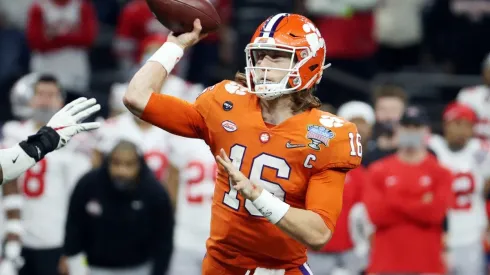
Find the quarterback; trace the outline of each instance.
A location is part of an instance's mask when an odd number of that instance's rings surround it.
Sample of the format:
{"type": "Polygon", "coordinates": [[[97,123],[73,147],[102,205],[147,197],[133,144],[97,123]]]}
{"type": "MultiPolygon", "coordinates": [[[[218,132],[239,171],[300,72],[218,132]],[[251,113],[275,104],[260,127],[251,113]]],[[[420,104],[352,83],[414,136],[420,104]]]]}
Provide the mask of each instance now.
{"type": "Polygon", "coordinates": [[[176,36],[172,35],[133,77],[124,98],[124,103],[133,114],[173,134],[205,140],[220,164],[213,197],[210,236],[206,244],[207,253],[203,261],[202,274],[284,274],[289,275],[310,274],[306,253],[307,248],[319,250],[330,240],[342,207],[342,196],[346,172],[360,165],[362,153],[360,138],[355,125],[339,117],[317,109],[321,104],[312,92],[321,79],[325,67],[326,45],[318,30],[310,20],[300,15],[283,13],[272,16],[260,25],[245,50],[247,64],[244,74],[237,74],[235,81],[226,80],[205,89],[193,104],[165,94],[156,93],[186,49],[196,43],[203,37],[199,20],[194,21],[194,31],[176,36]]]}
{"type": "Polygon", "coordinates": [[[8,182],[18,177],[24,172],[33,166],[47,154],[53,151],[64,147],[73,136],[81,132],[97,129],[101,125],[97,122],[80,123],[81,121],[100,110],[100,105],[96,103],[96,99],[78,98],[65,106],[53,116],[46,126],[41,128],[35,135],[29,136],[27,140],[21,142],[17,145],[10,148],[0,150],[0,173],[1,183],[8,182]]]}

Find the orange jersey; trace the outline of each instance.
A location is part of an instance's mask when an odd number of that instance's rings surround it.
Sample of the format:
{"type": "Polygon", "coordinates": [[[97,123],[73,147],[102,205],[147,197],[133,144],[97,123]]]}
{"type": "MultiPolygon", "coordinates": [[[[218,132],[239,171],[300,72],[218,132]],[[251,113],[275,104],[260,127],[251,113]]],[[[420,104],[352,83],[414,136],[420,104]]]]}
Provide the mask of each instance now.
{"type": "MultiPolygon", "coordinates": [[[[205,90],[193,104],[165,95],[153,94],[141,118],[177,135],[204,139],[215,156],[222,147],[244,175],[293,207],[310,210],[319,214],[329,228],[333,231],[342,206],[342,195],[346,171],[360,166],[362,150],[358,133],[355,125],[331,114],[313,109],[294,116],[276,126],[266,125],[263,120],[258,97],[247,92],[245,88],[232,81],[224,81],[205,90]]],[[[227,174],[221,166],[217,178],[213,200],[210,238],[207,242],[208,255],[220,262],[249,270],[258,267],[280,269],[296,268],[306,262],[306,247],[290,237],[263,217],[250,201],[244,199],[230,185],[227,174]]]]}

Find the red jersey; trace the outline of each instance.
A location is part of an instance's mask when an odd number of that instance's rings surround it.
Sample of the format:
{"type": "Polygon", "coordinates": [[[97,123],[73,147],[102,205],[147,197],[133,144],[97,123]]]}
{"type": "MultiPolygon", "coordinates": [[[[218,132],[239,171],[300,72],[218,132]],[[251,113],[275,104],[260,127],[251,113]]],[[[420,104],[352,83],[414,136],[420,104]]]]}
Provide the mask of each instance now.
{"type": "Polygon", "coordinates": [[[343,207],[337,222],[335,233],[333,234],[332,238],[322,250],[322,252],[327,252],[331,253],[347,251],[353,248],[353,242],[351,238],[349,227],[349,217],[350,211],[353,205],[361,201],[362,197],[362,189],[366,181],[367,173],[366,169],[361,166],[349,172],[346,176],[343,197],[343,207]]]}
{"type": "MultiPolygon", "coordinates": [[[[193,105],[174,97],[153,93],[141,117],[145,120],[174,134],[205,140],[214,155],[218,155],[221,148],[226,151],[237,167],[253,181],[289,204],[293,207],[312,211],[318,214],[329,228],[333,231],[342,206],[342,197],[345,175],[348,170],[358,167],[361,160],[360,139],[355,125],[336,116],[316,109],[309,110],[294,116],[276,126],[266,125],[263,120],[258,96],[246,92],[246,88],[233,81],[224,81],[207,89],[198,97],[193,105]]],[[[306,247],[290,237],[264,218],[251,202],[243,198],[230,185],[227,173],[220,167],[217,177],[213,199],[211,227],[210,237],[207,242],[207,255],[220,264],[248,270],[258,267],[277,269],[296,269],[306,262],[306,247]]],[[[229,272],[225,274],[234,274],[239,272],[229,272]]]]}
{"type": "Polygon", "coordinates": [[[124,7],[119,17],[116,33],[117,44],[115,44],[117,53],[120,55],[130,55],[134,58],[134,62],[138,61],[141,55],[140,46],[144,39],[153,34],[160,34],[167,35],[170,31],[160,23],[155,17],[144,0],[133,0],[124,7]]]}
{"type": "Polygon", "coordinates": [[[369,168],[369,176],[370,182],[365,186],[364,200],[370,219],[376,228],[372,245],[370,264],[368,270],[374,273],[390,272],[411,273],[423,273],[444,274],[445,268],[442,258],[443,248],[443,219],[453,200],[451,188],[452,178],[451,172],[440,165],[434,156],[428,155],[420,164],[411,164],[403,163],[396,155],[392,155],[373,163],[369,168]],[[433,200],[424,202],[422,198],[429,193],[433,193],[433,200]]]}

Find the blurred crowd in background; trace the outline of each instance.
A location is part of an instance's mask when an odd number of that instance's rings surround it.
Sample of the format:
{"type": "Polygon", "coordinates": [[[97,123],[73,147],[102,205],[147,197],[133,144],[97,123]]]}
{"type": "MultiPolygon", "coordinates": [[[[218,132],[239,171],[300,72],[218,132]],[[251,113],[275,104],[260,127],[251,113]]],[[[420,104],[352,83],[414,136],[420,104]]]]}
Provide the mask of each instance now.
{"type": "MultiPolygon", "coordinates": [[[[187,52],[165,87],[170,93],[190,101],[204,88],[225,79],[232,79],[237,71],[243,71],[245,64],[244,49],[258,25],[271,15],[284,12],[300,13],[312,19],[325,39],[327,47],[327,63],[333,64],[326,71],[315,93],[324,102],[323,109],[354,121],[363,137],[364,152],[363,163],[365,168],[376,161],[397,151],[399,139],[398,127],[407,106],[415,104],[428,119],[417,116],[417,125],[423,124],[450,141],[455,130],[448,130],[444,123],[457,119],[474,124],[475,138],[490,141],[490,0],[210,0],[216,7],[222,19],[221,29],[207,37],[187,52]],[[447,116],[448,104],[456,100],[470,107],[470,111],[457,109],[459,115],[453,118],[447,116]]],[[[121,100],[127,83],[136,71],[165,41],[169,31],[156,20],[144,0],[0,0],[0,122],[5,125],[2,132],[4,145],[18,132],[27,134],[39,124],[45,123],[42,114],[31,109],[44,106],[58,107],[51,97],[61,96],[66,102],[81,96],[96,97],[103,107],[99,120],[105,121],[99,132],[74,142],[80,161],[90,163],[76,166],[87,173],[90,166],[106,168],[116,178],[128,180],[140,173],[139,159],[143,156],[158,180],[165,182],[170,204],[177,208],[176,222],[179,226],[179,208],[178,193],[185,189],[187,202],[194,205],[212,195],[213,172],[216,168],[213,158],[204,153],[199,163],[185,158],[190,154],[201,151],[203,144],[184,146],[192,142],[186,139],[174,140],[127,114],[121,100]],[[125,136],[121,132],[152,132],[148,136],[126,137],[142,148],[135,149],[128,145],[118,145],[116,137],[125,136]],[[207,183],[197,191],[167,183],[182,180],[195,187],[199,180],[207,183]],[[9,120],[35,120],[34,126],[8,123],[9,120]],[[118,175],[117,169],[125,169],[138,166],[138,172],[118,175]],[[114,164],[114,155],[122,154],[114,164]],[[30,74],[35,80],[30,81],[25,76],[30,74]],[[117,148],[128,154],[118,153],[117,148]],[[188,168],[195,172],[184,172],[188,168]]],[[[352,206],[362,201],[363,194],[358,192],[348,201],[337,241],[323,252],[329,255],[352,251],[364,260],[343,258],[331,261],[324,274],[333,274],[335,268],[349,273],[348,265],[355,265],[358,272],[368,264],[369,243],[360,235],[373,233],[365,211],[352,206]],[[347,216],[352,207],[364,225],[364,233],[352,234],[347,216]]],[[[52,242],[57,243],[46,261],[56,263],[56,272],[68,271],[70,260],[58,266],[58,260],[62,254],[78,261],[74,256],[83,251],[88,254],[103,251],[110,255],[113,251],[102,246],[85,248],[78,238],[99,238],[107,240],[108,232],[100,236],[93,232],[69,232],[65,240],[71,243],[63,248],[62,233],[52,242]]],[[[136,266],[127,274],[150,274],[146,263],[156,255],[165,259],[154,274],[167,270],[170,252],[163,246],[153,243],[151,250],[140,255],[120,256],[136,266]]],[[[479,214],[469,234],[477,236],[477,247],[485,245],[486,215],[479,214]]],[[[94,266],[119,267],[117,259],[88,255],[88,262],[94,266]]],[[[88,214],[100,215],[99,201],[82,201],[78,204],[86,206],[88,214]]],[[[488,189],[472,187],[470,193],[454,192],[483,200],[488,189]]],[[[167,232],[165,225],[130,218],[122,224],[144,223],[167,232]]],[[[141,247],[135,243],[152,243],[144,237],[159,235],[149,230],[127,246],[141,247]]],[[[189,240],[192,230],[179,233],[178,228],[172,234],[188,243],[205,241],[189,240]]],[[[5,210],[8,219],[21,219],[10,210],[20,208],[18,203],[9,203],[5,210]]],[[[64,229],[66,212],[76,213],[73,198],[69,210],[65,210],[56,221],[64,229]]],[[[145,190],[132,203],[133,210],[139,210],[138,202],[145,202],[145,190]]],[[[205,225],[209,215],[201,211],[194,218],[205,225]]],[[[368,172],[359,170],[352,175],[360,183],[368,172]]],[[[473,128],[467,131],[460,127],[465,143],[473,134],[473,128]]],[[[490,158],[484,146],[477,150],[480,158],[490,158]]],[[[115,226],[109,223],[86,223],[95,228],[115,226]]],[[[20,236],[17,224],[3,229],[20,236]]],[[[45,162],[37,171],[26,173],[34,178],[46,168],[45,162]]],[[[68,219],[67,231],[77,227],[73,217],[68,219]]],[[[68,208],[69,193],[64,195],[63,207],[68,208]]],[[[166,209],[166,199],[161,200],[157,209],[166,209]]],[[[39,197],[43,191],[35,191],[26,197],[39,197]]],[[[321,257],[315,264],[317,268],[327,261],[321,257]]],[[[80,175],[73,179],[69,179],[75,187],[80,175]]],[[[28,180],[24,180],[24,192],[29,189],[28,180]]],[[[4,195],[23,191],[4,190],[4,195]]],[[[441,157],[437,149],[430,148],[432,153],[441,157]]],[[[204,247],[203,243],[198,245],[199,256],[204,247]]],[[[165,242],[169,239],[154,237],[157,241],[165,242]]],[[[110,241],[107,247],[118,247],[110,241]]],[[[28,272],[23,274],[53,274],[28,272]]],[[[193,244],[184,248],[192,251],[193,244]]],[[[78,184],[75,190],[83,193],[78,184]]]]}

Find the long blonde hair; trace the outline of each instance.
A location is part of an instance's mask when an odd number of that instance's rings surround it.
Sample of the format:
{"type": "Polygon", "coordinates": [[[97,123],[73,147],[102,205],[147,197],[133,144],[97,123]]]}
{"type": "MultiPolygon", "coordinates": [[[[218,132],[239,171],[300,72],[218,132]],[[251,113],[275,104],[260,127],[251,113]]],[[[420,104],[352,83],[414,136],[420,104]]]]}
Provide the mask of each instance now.
{"type": "MultiPolygon", "coordinates": [[[[306,90],[297,92],[290,94],[293,104],[292,111],[296,113],[312,109],[313,108],[319,108],[321,105],[321,101],[315,96],[313,94],[315,87],[306,90]]],[[[245,87],[247,86],[246,74],[239,72],[238,71],[235,75],[235,81],[245,87]]]]}

